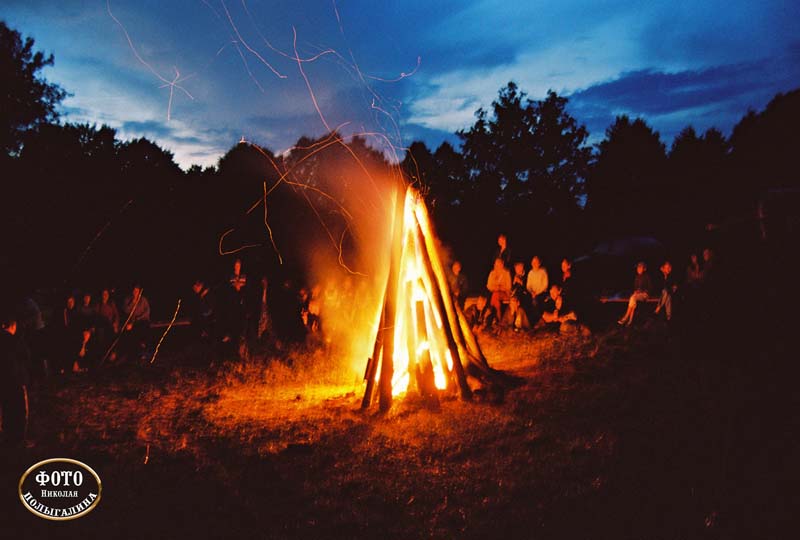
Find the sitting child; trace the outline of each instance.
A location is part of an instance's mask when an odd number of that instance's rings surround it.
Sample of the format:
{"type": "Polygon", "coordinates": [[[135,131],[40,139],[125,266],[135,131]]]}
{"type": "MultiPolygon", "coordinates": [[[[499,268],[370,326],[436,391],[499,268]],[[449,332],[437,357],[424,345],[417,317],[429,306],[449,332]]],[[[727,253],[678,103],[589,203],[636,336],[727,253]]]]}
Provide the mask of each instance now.
{"type": "Polygon", "coordinates": [[[496,258],[494,264],[494,266],[488,277],[486,287],[491,295],[490,305],[492,306],[497,314],[501,313],[502,303],[507,302],[510,297],[512,285],[510,272],[506,268],[502,258],[496,258]]]}
{"type": "Polygon", "coordinates": [[[553,284],[550,288],[549,298],[545,299],[543,303],[543,311],[541,321],[546,324],[563,323],[573,321],[577,321],[577,316],[574,311],[568,306],[563,294],[563,288],[558,284],[553,284]]]}
{"type": "Polygon", "coordinates": [[[647,269],[645,262],[639,262],[636,266],[636,275],[634,281],[633,292],[629,299],[628,307],[626,313],[618,322],[618,324],[631,326],[638,303],[647,301],[652,287],[650,278],[646,271],[647,269]]]}
{"type": "Polygon", "coordinates": [[[669,261],[665,261],[660,268],[662,276],[661,282],[661,295],[657,306],[654,313],[658,314],[663,309],[664,309],[666,320],[670,321],[672,317],[672,298],[678,288],[677,283],[672,274],[672,266],[669,261]]]}
{"type": "Polygon", "coordinates": [[[531,326],[526,312],[522,306],[519,298],[515,296],[512,296],[509,302],[508,308],[504,314],[501,323],[503,327],[512,329],[515,331],[530,329],[531,326]]]}
{"type": "Polygon", "coordinates": [[[467,322],[474,333],[478,333],[492,328],[496,320],[496,313],[493,307],[488,304],[486,295],[480,295],[477,300],[477,303],[472,305],[466,310],[465,315],[467,322]]]}

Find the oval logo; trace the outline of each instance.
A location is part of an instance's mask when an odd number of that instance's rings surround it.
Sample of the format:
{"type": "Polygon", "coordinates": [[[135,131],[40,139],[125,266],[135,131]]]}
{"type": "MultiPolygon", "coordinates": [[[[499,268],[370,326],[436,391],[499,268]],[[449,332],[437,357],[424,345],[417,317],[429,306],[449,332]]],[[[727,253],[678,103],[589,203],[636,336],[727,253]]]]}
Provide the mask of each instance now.
{"type": "Polygon", "coordinates": [[[75,519],[88,513],[96,507],[99,502],[102,489],[101,480],[95,471],[82,462],[67,458],[54,458],[39,462],[28,469],[22,476],[19,483],[19,495],[23,504],[30,512],[45,519],[61,521],[75,519]]]}

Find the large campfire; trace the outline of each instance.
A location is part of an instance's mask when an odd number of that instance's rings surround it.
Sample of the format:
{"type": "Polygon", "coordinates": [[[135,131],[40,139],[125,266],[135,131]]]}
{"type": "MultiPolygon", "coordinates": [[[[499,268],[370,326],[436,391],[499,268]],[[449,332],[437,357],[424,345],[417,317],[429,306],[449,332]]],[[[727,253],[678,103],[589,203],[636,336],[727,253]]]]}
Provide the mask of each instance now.
{"type": "Polygon", "coordinates": [[[438,252],[432,227],[423,199],[415,189],[408,187],[404,197],[398,197],[392,228],[392,244],[390,266],[372,355],[368,362],[365,377],[367,384],[361,407],[366,408],[373,402],[376,383],[381,411],[391,407],[392,397],[414,390],[426,400],[437,403],[441,393],[457,393],[463,399],[471,399],[472,391],[467,380],[468,375],[484,383],[492,372],[458,304],[453,300],[442,262],[438,252]]]}

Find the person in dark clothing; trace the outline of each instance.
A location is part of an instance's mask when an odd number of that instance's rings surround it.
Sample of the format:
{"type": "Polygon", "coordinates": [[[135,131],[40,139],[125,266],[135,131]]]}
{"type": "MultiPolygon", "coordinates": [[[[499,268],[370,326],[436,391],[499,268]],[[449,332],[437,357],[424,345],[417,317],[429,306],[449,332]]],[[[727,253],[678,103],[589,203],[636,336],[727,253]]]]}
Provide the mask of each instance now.
{"type": "Polygon", "coordinates": [[[488,299],[484,294],[478,297],[477,302],[468,308],[465,313],[466,320],[474,333],[479,333],[483,331],[490,330],[494,325],[497,320],[497,315],[495,309],[488,303],[488,299]]]}
{"type": "Polygon", "coordinates": [[[97,308],[92,302],[92,296],[90,292],[85,292],[82,297],[81,305],[77,309],[78,323],[80,327],[96,327],[97,323],[97,308]]]}
{"type": "Polygon", "coordinates": [[[286,343],[302,343],[306,337],[306,328],[303,323],[302,314],[302,303],[298,294],[295,290],[292,280],[287,278],[283,280],[281,286],[271,290],[272,298],[270,302],[271,320],[274,326],[277,343],[279,347],[286,343]]]}
{"type": "Polygon", "coordinates": [[[526,279],[524,263],[522,262],[516,262],[513,266],[514,271],[512,275],[511,297],[515,297],[524,303],[529,297],[526,287],[526,279]]]}
{"type": "Polygon", "coordinates": [[[101,299],[97,310],[101,325],[109,327],[111,331],[115,334],[119,332],[120,320],[119,312],[116,304],[111,298],[110,289],[103,289],[101,295],[101,299]]]}
{"type": "Polygon", "coordinates": [[[23,442],[26,436],[28,420],[28,406],[27,387],[28,381],[27,366],[29,362],[29,353],[21,337],[17,335],[17,322],[15,318],[8,316],[2,322],[0,333],[0,408],[2,419],[0,426],[0,435],[4,444],[17,444],[23,442]]]}
{"type": "Polygon", "coordinates": [[[43,380],[48,374],[49,368],[48,364],[50,356],[46,346],[47,342],[47,330],[40,307],[31,294],[22,298],[17,313],[18,328],[17,332],[21,337],[30,353],[31,358],[30,373],[31,383],[35,380],[43,380]]]}
{"type": "Polygon", "coordinates": [[[76,347],[77,350],[73,350],[72,373],[80,373],[95,369],[98,365],[104,351],[102,346],[92,327],[86,327],[82,330],[80,339],[76,347]]]}
{"type": "Polygon", "coordinates": [[[665,261],[660,268],[661,276],[660,282],[661,290],[659,301],[654,313],[659,314],[663,308],[666,320],[670,321],[672,317],[673,299],[673,295],[677,292],[678,288],[677,282],[674,277],[670,261],[665,261]]]}
{"type": "Polygon", "coordinates": [[[196,279],[192,286],[192,292],[187,296],[185,312],[189,319],[195,336],[201,338],[205,338],[209,336],[212,313],[212,309],[210,301],[210,291],[202,279],[196,279]]]}
{"type": "Polygon", "coordinates": [[[572,264],[570,260],[564,257],[561,262],[561,267],[562,275],[560,284],[562,291],[565,295],[569,290],[573,284],[572,271],[572,264]]]}
{"type": "Polygon", "coordinates": [[[448,281],[451,291],[456,303],[463,309],[464,302],[468,291],[468,282],[466,277],[462,272],[462,265],[460,261],[454,261],[448,274],[448,281]]]}
{"type": "Polygon", "coordinates": [[[690,256],[690,261],[686,271],[686,285],[690,287],[695,288],[699,286],[702,280],[702,271],[699,263],[697,254],[693,253],[690,256]]]}
{"type": "Polygon", "coordinates": [[[537,326],[546,325],[554,325],[560,327],[566,323],[577,322],[577,316],[575,312],[563,295],[563,287],[558,284],[553,284],[550,288],[549,295],[542,303],[542,316],[537,326]]]}
{"type": "Polygon", "coordinates": [[[56,373],[63,373],[71,367],[72,363],[69,352],[78,338],[80,331],[80,316],[77,309],[75,297],[70,294],[65,301],[65,306],[57,323],[54,327],[56,337],[53,341],[53,350],[51,356],[54,361],[54,369],[56,373]]]}
{"type": "Polygon", "coordinates": [[[115,302],[111,298],[109,289],[103,289],[101,293],[101,299],[97,306],[97,312],[95,330],[95,338],[101,346],[108,346],[113,340],[115,335],[119,332],[120,322],[119,312],[115,302]]]}
{"type": "Polygon", "coordinates": [[[630,296],[627,310],[624,316],[618,322],[618,324],[631,326],[638,303],[647,301],[652,289],[652,284],[649,276],[647,273],[647,268],[645,262],[639,262],[636,267],[636,275],[634,279],[634,283],[632,295],[630,296]]]}
{"type": "Polygon", "coordinates": [[[510,269],[512,260],[511,257],[511,253],[506,235],[502,233],[498,235],[497,241],[497,245],[492,258],[492,265],[497,258],[502,260],[505,267],[510,269]]]}
{"type": "Polygon", "coordinates": [[[143,289],[140,285],[136,284],[132,289],[131,295],[126,298],[123,304],[123,310],[127,323],[123,331],[120,342],[120,349],[123,355],[131,356],[137,355],[142,359],[147,358],[147,337],[150,326],[150,307],[149,302],[143,294],[143,289]]]}

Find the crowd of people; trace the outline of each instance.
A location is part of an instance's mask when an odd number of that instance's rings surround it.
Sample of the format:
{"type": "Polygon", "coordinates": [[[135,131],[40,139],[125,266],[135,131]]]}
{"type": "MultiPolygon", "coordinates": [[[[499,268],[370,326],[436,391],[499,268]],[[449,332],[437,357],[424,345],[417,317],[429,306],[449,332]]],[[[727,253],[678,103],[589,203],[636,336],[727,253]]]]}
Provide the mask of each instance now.
{"type": "MultiPolygon", "coordinates": [[[[515,331],[534,330],[544,328],[557,329],[562,332],[579,331],[583,333],[590,332],[582,320],[581,311],[589,300],[585,292],[574,286],[572,262],[567,258],[561,259],[559,275],[553,280],[538,255],[532,256],[529,268],[523,261],[512,259],[507,237],[500,233],[485,287],[478,291],[471,291],[463,274],[462,264],[458,261],[452,263],[449,274],[450,289],[464,311],[468,323],[475,333],[506,329],[515,331]],[[469,297],[469,292],[477,292],[476,296],[469,297]]],[[[702,251],[702,259],[696,254],[691,254],[684,279],[676,278],[671,260],[663,260],[656,279],[650,278],[645,261],[636,264],[631,295],[627,299],[627,309],[617,324],[630,326],[640,306],[648,302],[656,303],[653,313],[672,321],[676,300],[695,293],[712,280],[715,264],[713,251],[707,248],[702,251]]]]}
{"type": "MultiPolygon", "coordinates": [[[[3,316],[0,336],[2,437],[18,440],[23,436],[27,406],[26,382],[32,379],[94,371],[104,367],[155,358],[153,326],[170,327],[172,323],[151,323],[151,305],[141,285],[135,284],[126,295],[105,287],[96,298],[92,289],[67,293],[62,307],[55,309],[47,321],[31,296],[3,316]]],[[[331,327],[352,327],[356,310],[351,309],[363,292],[348,278],[324,289],[319,285],[296,288],[291,279],[285,279],[275,288],[265,275],[251,281],[244,271],[241,259],[236,259],[229,277],[210,286],[204,279],[196,279],[182,301],[177,324],[188,327],[192,341],[224,357],[247,357],[249,348],[255,345],[281,347],[287,343],[300,343],[320,335],[325,321],[323,312],[332,314],[331,327]]],[[[538,255],[530,258],[530,266],[512,258],[506,235],[499,235],[485,286],[478,291],[471,289],[459,261],[450,264],[448,279],[451,292],[474,332],[531,331],[548,328],[564,332],[589,332],[582,317],[586,299],[575,283],[571,260],[562,258],[557,278],[552,277],[538,255]]],[[[684,280],[676,277],[670,260],[662,261],[657,278],[652,280],[643,261],[636,265],[632,288],[623,317],[617,322],[629,326],[646,302],[656,303],[653,312],[669,321],[674,318],[676,301],[702,289],[712,278],[716,264],[713,252],[707,248],[700,257],[691,254],[684,280]]]]}

